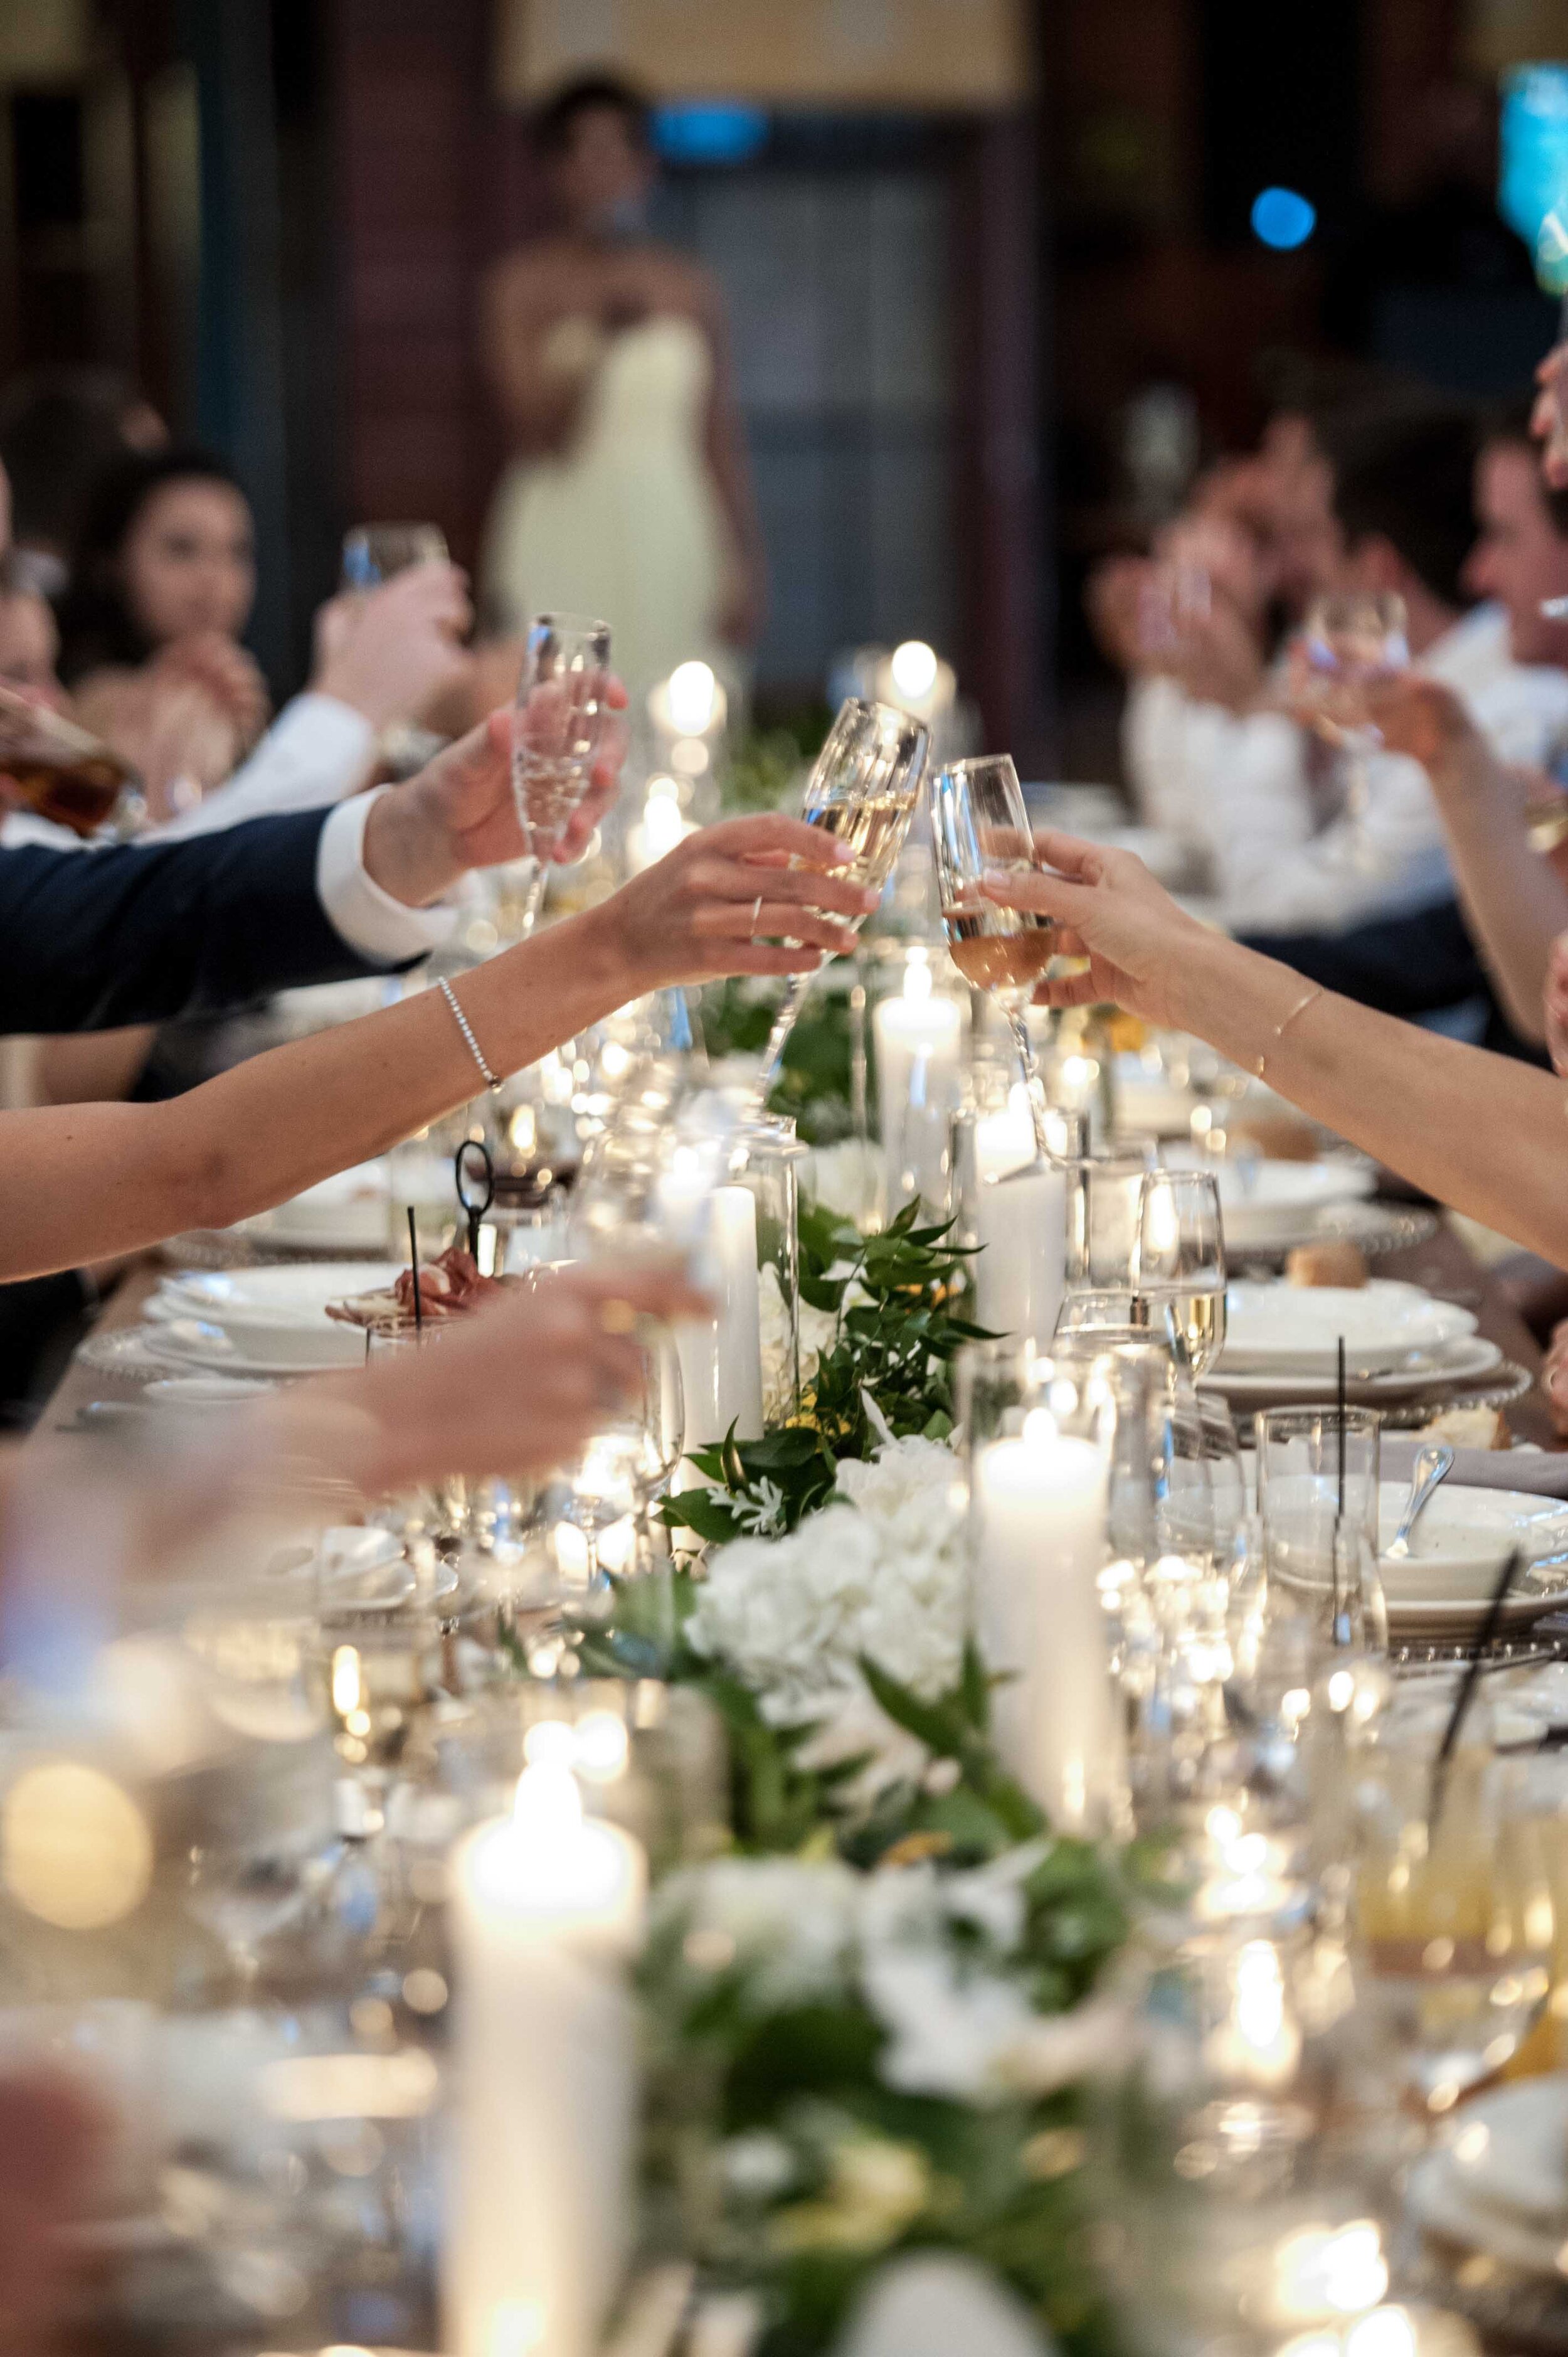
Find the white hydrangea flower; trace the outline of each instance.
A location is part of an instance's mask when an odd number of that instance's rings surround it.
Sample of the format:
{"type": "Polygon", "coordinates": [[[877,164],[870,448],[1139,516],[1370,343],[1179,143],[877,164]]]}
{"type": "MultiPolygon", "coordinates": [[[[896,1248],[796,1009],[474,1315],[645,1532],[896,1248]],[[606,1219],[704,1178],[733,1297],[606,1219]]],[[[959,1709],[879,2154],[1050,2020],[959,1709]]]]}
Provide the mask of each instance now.
{"type": "Polygon", "coordinates": [[[874,1755],[867,1790],[920,1771],[924,1754],[874,1705],[859,1668],[863,1656],[927,1699],[950,1690],[959,1676],[967,1616],[967,1580],[952,1452],[917,1437],[886,1444],[872,1462],[841,1465],[835,1499],[792,1534],[775,1539],[743,1537],[713,1554],[686,1631],[696,1650],[725,1663],[758,1697],[772,1724],[818,1726],[806,1764],[821,1766],[867,1751],[874,1755]]]}
{"type": "Polygon", "coordinates": [[[784,2006],[840,1995],[846,1986],[854,1926],[858,1878],[837,1859],[806,1860],[788,1857],[725,1857],[671,1875],[658,1889],[651,1908],[654,1925],[671,1919],[687,1926],[687,1936],[720,1935],[719,1953],[751,1974],[758,1999],[767,2006],[784,2006]]]}
{"type": "Polygon", "coordinates": [[[977,2102],[1003,2096],[1013,2083],[1010,2061],[1038,2023],[1023,1988],[992,1973],[960,1970],[955,1959],[939,1950],[910,1946],[879,1949],[864,1958],[861,1978],[866,1999],[891,2036],[879,2070],[887,2083],[903,2091],[977,2102]]]}

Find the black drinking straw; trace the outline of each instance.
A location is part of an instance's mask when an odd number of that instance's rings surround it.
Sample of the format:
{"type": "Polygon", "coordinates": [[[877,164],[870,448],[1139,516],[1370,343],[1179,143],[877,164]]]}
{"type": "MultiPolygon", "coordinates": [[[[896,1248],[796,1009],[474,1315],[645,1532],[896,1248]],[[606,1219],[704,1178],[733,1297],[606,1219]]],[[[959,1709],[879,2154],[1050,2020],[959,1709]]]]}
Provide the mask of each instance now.
{"type": "Polygon", "coordinates": [[[1337,1339],[1337,1513],[1338,1521],[1342,1523],[1345,1511],[1346,1459],[1346,1442],[1348,1388],[1346,1346],[1345,1339],[1342,1333],[1337,1339]]]}
{"type": "Polygon", "coordinates": [[[420,1273],[414,1207],[406,1205],[405,1210],[411,1253],[416,1341],[423,1340],[423,1311],[420,1284],[420,1273]]]}
{"type": "Polygon", "coordinates": [[[1496,1584],[1472,1658],[1467,1664],[1434,1764],[1429,1823],[1434,1825],[1440,1811],[1447,1771],[1484,1666],[1486,1656],[1497,1634],[1503,1609],[1523,1559],[1522,1550],[1515,1548],[1505,1560],[1496,1584]]]}

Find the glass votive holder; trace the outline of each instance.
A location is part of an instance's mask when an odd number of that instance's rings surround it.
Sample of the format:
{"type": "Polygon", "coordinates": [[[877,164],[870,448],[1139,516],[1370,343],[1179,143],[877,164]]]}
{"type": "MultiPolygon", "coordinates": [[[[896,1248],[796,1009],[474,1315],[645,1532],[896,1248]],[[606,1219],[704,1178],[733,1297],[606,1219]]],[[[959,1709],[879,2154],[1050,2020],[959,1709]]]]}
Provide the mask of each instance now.
{"type": "Polygon", "coordinates": [[[1270,1582],[1304,1610],[1315,1613],[1338,1590],[1348,1574],[1360,1581],[1377,1562],[1380,1417],[1368,1408],[1281,1407],[1262,1412],[1254,1419],[1259,1509],[1270,1582]]]}
{"type": "Polygon", "coordinates": [[[800,1174],[808,1151],[797,1138],[794,1119],[783,1116],[767,1116],[747,1122],[736,1132],[728,1163],[728,1182],[746,1188],[755,1203],[762,1365],[764,1424],[767,1427],[786,1423],[798,1408],[800,1393],[799,1333],[800,1292],[799,1216],[800,1174]]]}
{"type": "Polygon", "coordinates": [[[483,1697],[476,1706],[467,1739],[478,1763],[475,1787],[480,1813],[505,1813],[522,1768],[543,1760],[570,1767],[577,1778],[585,1811],[621,1826],[643,1844],[653,1875],[713,1856],[729,1846],[727,1754],[722,1721],[707,1699],[693,1689],[653,1680],[562,1676],[523,1679],[483,1697]]]}

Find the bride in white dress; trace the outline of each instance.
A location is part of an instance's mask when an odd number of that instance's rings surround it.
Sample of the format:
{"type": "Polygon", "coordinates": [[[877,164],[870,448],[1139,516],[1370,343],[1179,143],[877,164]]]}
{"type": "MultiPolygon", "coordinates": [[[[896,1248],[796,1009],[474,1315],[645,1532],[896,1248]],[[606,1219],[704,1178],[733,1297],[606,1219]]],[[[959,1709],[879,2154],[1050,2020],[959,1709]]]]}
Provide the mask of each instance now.
{"type": "Polygon", "coordinates": [[[517,455],[497,487],[489,522],[483,566],[484,600],[495,625],[519,630],[537,610],[593,612],[611,622],[617,665],[635,697],[693,656],[731,673],[761,619],[762,554],[725,349],[720,296],[711,275],[676,251],[629,233],[653,175],[638,101],[614,82],[595,79],[567,90],[541,115],[540,138],[564,230],[502,260],[487,287],[485,358],[517,455]]]}

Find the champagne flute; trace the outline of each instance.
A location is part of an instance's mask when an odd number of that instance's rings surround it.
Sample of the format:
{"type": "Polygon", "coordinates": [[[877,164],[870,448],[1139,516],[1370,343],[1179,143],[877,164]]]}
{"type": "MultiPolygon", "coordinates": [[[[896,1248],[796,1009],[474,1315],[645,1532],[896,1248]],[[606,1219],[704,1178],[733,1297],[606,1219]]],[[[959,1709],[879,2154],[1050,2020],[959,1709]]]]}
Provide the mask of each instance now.
{"type": "Polygon", "coordinates": [[[1036,866],[1026,808],[1014,761],[1006,755],[958,760],[942,770],[931,790],[932,841],[941,912],[950,954],[964,980],[992,996],[1006,1017],[1019,1061],[1040,1161],[1049,1158],[1042,1101],[1026,1011],[1055,951],[1055,929],[1050,920],[1029,912],[1001,908],[984,897],[981,885],[987,870],[1028,873],[1036,866]]]}
{"type": "Polygon", "coordinates": [[[523,903],[521,931],[531,933],[542,901],[546,867],[585,791],[610,716],[605,696],[610,655],[611,626],[590,617],[564,614],[539,614],[530,625],[517,692],[513,741],[512,783],[520,825],[533,869],[523,903]]]}
{"type": "Polygon", "coordinates": [[[1352,593],[1317,598],[1308,613],[1301,651],[1305,677],[1302,700],[1305,716],[1322,737],[1343,751],[1346,761],[1346,809],[1354,828],[1360,829],[1369,806],[1369,758],[1381,744],[1381,736],[1368,713],[1368,690],[1409,664],[1405,602],[1394,593],[1352,593]]]}
{"type": "MultiPolygon", "coordinates": [[[[843,703],[807,784],[802,817],[852,847],[854,859],[840,872],[853,883],[881,888],[891,873],[910,823],[929,749],[929,730],[901,709],[877,702],[851,698],[843,703]]],[[[789,976],[765,1051],[757,1090],[757,1107],[763,1108],[776,1080],[785,1047],[812,978],[805,973],[789,976]]],[[[855,931],[865,919],[840,919],[855,931]]]]}
{"type": "Polygon", "coordinates": [[[1156,1309],[1169,1308],[1195,1377],[1204,1374],[1223,1349],[1226,1329],[1226,1265],[1218,1180],[1211,1171],[1162,1170],[1148,1173],[1144,1178],[1131,1272],[1134,1294],[1156,1309]]]}
{"type": "Polygon", "coordinates": [[[449,552],[442,529],[432,523],[377,523],[353,527],[343,538],[340,585],[343,590],[365,590],[378,586],[399,573],[419,564],[448,561],[449,552]]]}

